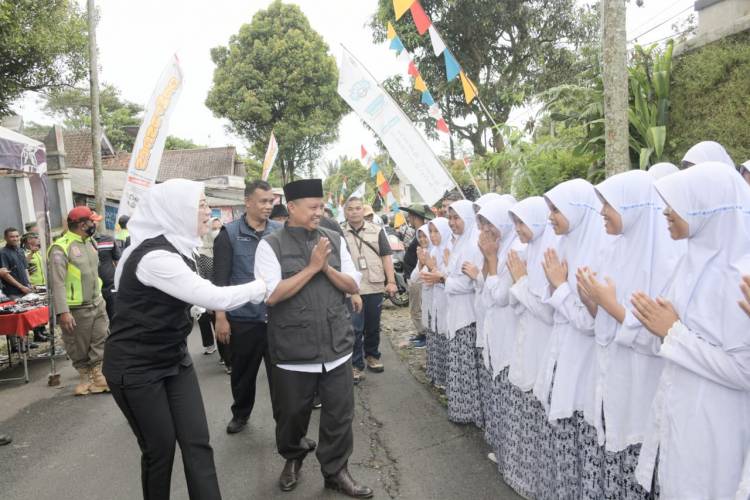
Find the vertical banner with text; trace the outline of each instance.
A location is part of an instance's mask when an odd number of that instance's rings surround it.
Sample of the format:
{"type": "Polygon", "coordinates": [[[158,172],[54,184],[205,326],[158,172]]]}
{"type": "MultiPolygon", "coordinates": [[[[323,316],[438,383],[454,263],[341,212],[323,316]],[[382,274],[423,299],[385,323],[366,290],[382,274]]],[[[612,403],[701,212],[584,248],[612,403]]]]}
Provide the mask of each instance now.
{"type": "Polygon", "coordinates": [[[168,131],[169,119],[176,105],[183,86],[183,77],[178,58],[174,55],[163,71],[145,110],[143,121],[139,129],[133,148],[129,164],[126,181],[119,207],[117,217],[124,215],[131,215],[135,209],[142,194],[153,185],[156,181],[168,131]]]}

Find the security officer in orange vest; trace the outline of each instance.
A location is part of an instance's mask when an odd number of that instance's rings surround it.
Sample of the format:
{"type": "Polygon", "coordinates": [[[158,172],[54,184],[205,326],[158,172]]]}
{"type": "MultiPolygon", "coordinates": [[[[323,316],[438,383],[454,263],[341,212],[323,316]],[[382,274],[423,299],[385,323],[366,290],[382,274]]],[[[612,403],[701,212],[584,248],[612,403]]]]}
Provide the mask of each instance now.
{"type": "Polygon", "coordinates": [[[67,218],[68,231],[53,243],[50,249],[50,274],[49,279],[54,311],[63,334],[63,340],[67,353],[80,376],[80,380],[75,389],[75,395],[108,392],[109,388],[101,370],[104,346],[109,326],[105,303],[101,293],[101,281],[98,275],[98,252],[92,238],[96,231],[96,224],[103,218],[82,205],[71,210],[67,218]]]}

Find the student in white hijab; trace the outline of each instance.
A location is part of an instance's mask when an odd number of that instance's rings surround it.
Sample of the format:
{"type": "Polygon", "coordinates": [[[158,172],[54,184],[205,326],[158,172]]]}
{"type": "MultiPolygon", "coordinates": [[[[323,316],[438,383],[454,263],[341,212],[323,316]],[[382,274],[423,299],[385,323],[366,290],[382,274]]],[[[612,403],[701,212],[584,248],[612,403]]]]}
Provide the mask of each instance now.
{"type": "Polygon", "coordinates": [[[731,158],[722,145],[717,142],[711,141],[703,141],[696,144],[689,149],[684,156],[681,162],[682,168],[687,168],[694,165],[707,162],[719,162],[734,167],[735,165],[731,158]]]}
{"type": "Polygon", "coordinates": [[[203,403],[196,375],[185,341],[192,328],[190,309],[193,304],[212,310],[231,310],[248,302],[259,303],[264,299],[266,284],[259,280],[242,285],[219,288],[196,274],[194,253],[209,228],[211,211],[206,202],[202,183],[177,178],[151,187],[140,201],[128,225],[131,242],[118,266],[115,281],[117,296],[115,314],[105,349],[103,370],[115,401],[127,419],[142,450],[142,485],[144,498],[169,498],[171,474],[176,442],[180,445],[190,499],[220,499],[220,495],[203,403]]]}
{"type": "Polygon", "coordinates": [[[742,297],[737,286],[744,269],[738,264],[745,255],[750,238],[743,222],[748,205],[745,182],[731,169],[721,168],[721,164],[707,162],[657,181],[655,187],[668,206],[665,211],[672,239],[688,239],[688,252],[679,263],[665,298],[655,297],[639,292],[633,295],[634,315],[662,342],[658,353],[666,362],[652,407],[636,475],[640,484],[650,489],[658,455],[658,481],[661,499],[680,499],[693,498],[730,499],[735,496],[740,480],[743,461],[750,447],[750,320],[736,304],[742,297]]]}
{"type": "Polygon", "coordinates": [[[744,162],[739,166],[739,172],[742,176],[746,183],[750,184],[750,160],[748,160],[744,162]]]}
{"type": "Polygon", "coordinates": [[[476,326],[477,318],[474,311],[475,291],[475,281],[465,272],[471,267],[481,269],[484,264],[478,245],[478,231],[472,204],[469,200],[458,200],[449,207],[449,222],[453,235],[453,242],[448,261],[445,280],[445,291],[448,303],[447,318],[449,337],[449,362],[447,395],[449,419],[455,422],[464,423],[473,422],[482,427],[483,418],[479,395],[476,349],[476,326]]]}
{"type": "Polygon", "coordinates": [[[432,293],[433,285],[422,280],[421,273],[429,270],[429,266],[431,258],[432,245],[430,241],[428,225],[424,224],[416,230],[416,236],[418,244],[417,251],[417,264],[413,270],[409,279],[411,283],[421,285],[421,293],[419,293],[421,314],[421,324],[424,328],[426,339],[427,358],[426,362],[427,376],[429,380],[433,379],[432,367],[434,366],[434,362],[432,358],[434,353],[434,331],[432,327],[431,309],[432,301],[432,293]]]}
{"type": "Polygon", "coordinates": [[[523,468],[522,457],[523,446],[522,437],[523,416],[521,410],[522,393],[510,384],[508,377],[509,364],[514,350],[517,328],[517,317],[510,303],[511,276],[506,264],[509,251],[524,252],[525,246],[518,239],[508,211],[513,205],[508,199],[499,199],[489,203],[479,212],[478,217],[483,223],[483,230],[480,236],[479,245],[485,259],[487,275],[482,295],[486,310],[484,333],[486,337],[485,362],[482,370],[491,398],[486,404],[486,414],[490,414],[491,430],[485,433],[489,443],[493,446],[500,470],[506,482],[524,496],[531,495],[533,481],[523,468]]]}
{"type": "Polygon", "coordinates": [[[656,180],[679,171],[679,168],[673,164],[668,162],[661,162],[653,165],[648,169],[648,173],[656,180]]]}
{"type": "Polygon", "coordinates": [[[553,433],[546,416],[544,408],[532,391],[549,348],[550,333],[553,327],[554,308],[543,300],[548,296],[548,282],[542,266],[545,253],[550,248],[557,249],[559,238],[549,223],[549,209],[543,197],[535,196],[523,200],[512,206],[509,212],[513,220],[520,241],[527,244],[525,256],[513,250],[508,253],[507,266],[514,282],[510,290],[510,302],[518,318],[517,334],[509,371],[509,381],[523,393],[522,405],[524,416],[522,466],[523,470],[533,471],[536,479],[533,498],[553,498],[557,497],[555,477],[555,459],[552,438],[553,433]]]}
{"type": "Polygon", "coordinates": [[[600,446],[605,446],[605,495],[620,495],[625,498],[642,498],[648,494],[637,484],[633,473],[646,431],[646,422],[656,389],[654,381],[659,379],[664,362],[657,356],[658,342],[630,312],[629,298],[635,291],[644,290],[654,297],[662,294],[686,248],[669,238],[666,221],[662,215],[664,204],[653,186],[654,178],[643,170],[632,170],[609,178],[595,188],[603,204],[602,213],[607,233],[616,237],[606,255],[606,265],[597,277],[586,267],[577,272],[578,283],[595,307],[595,336],[597,344],[597,368],[594,395],[595,424],[600,446]]]}
{"type": "Polygon", "coordinates": [[[565,478],[561,487],[567,498],[600,498],[602,494],[599,485],[601,464],[596,463],[601,451],[598,446],[594,427],[593,382],[595,361],[594,318],[582,301],[577,289],[576,269],[587,266],[595,268],[607,239],[599,214],[601,205],[591,184],[581,179],[574,179],[560,184],[545,194],[550,210],[550,220],[556,233],[560,235],[559,255],[553,250],[547,250],[543,266],[550,285],[551,295],[547,301],[555,310],[551,344],[542,374],[535,384],[535,393],[545,403],[549,394],[548,419],[557,424],[554,443],[558,450],[559,477],[565,478]]]}
{"type": "Polygon", "coordinates": [[[433,360],[431,370],[433,383],[437,388],[445,390],[447,384],[447,378],[449,348],[447,320],[447,311],[448,305],[445,292],[444,278],[447,272],[447,259],[445,255],[446,250],[450,248],[452,235],[447,218],[439,217],[428,223],[431,246],[427,269],[421,273],[421,278],[424,283],[432,285],[432,301],[430,309],[431,326],[435,334],[432,342],[433,352],[429,359],[433,360]]]}

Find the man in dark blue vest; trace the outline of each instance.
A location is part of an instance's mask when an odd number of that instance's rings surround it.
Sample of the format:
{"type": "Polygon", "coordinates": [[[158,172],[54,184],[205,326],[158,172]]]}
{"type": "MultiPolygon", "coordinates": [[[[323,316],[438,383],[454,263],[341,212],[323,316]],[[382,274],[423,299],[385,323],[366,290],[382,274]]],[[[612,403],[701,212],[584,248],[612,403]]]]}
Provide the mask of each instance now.
{"type": "Polygon", "coordinates": [[[317,450],[325,487],[358,498],[371,498],[373,490],[354,482],[348,471],[348,460],[353,448],[352,422],[354,411],[352,365],[354,334],[347,306],[347,294],[358,293],[360,276],[348,252],[345,239],[334,231],[320,227],[324,204],[322,183],[318,178],[288,183],[284,188],[289,218],[284,228],[264,238],[258,247],[255,260],[255,275],[267,283],[268,325],[269,350],[272,362],[272,392],[278,452],[287,460],[278,483],[283,491],[290,491],[296,487],[300,468],[305,457],[317,445],[306,437],[314,397],[316,390],[322,403],[317,450]]]}
{"type": "MultiPolygon", "coordinates": [[[[265,364],[268,381],[271,387],[271,363],[269,357],[267,338],[267,318],[265,304],[248,304],[230,312],[217,311],[215,328],[218,341],[230,345],[231,359],[231,385],[234,402],[231,407],[232,418],[227,427],[227,432],[231,434],[237,433],[245,427],[253,409],[256,395],[256,380],[261,361],[265,364]]],[[[224,226],[214,241],[214,267],[213,282],[218,286],[237,285],[254,281],[255,252],[261,239],[281,227],[280,223],[269,219],[275,197],[268,182],[256,180],[245,184],[245,203],[246,213],[240,218],[224,226]]]]}

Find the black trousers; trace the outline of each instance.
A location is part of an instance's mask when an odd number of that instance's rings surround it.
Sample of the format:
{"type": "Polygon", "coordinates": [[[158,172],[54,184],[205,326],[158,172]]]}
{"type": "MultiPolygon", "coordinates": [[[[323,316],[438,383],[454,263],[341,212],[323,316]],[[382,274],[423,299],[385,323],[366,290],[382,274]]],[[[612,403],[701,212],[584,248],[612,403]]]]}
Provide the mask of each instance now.
{"type": "Polygon", "coordinates": [[[254,406],[256,395],[256,381],[261,362],[264,362],[270,391],[272,393],[272,381],[271,364],[267,339],[267,323],[230,321],[230,340],[231,362],[231,387],[234,400],[231,409],[234,418],[247,420],[250,416],[254,406]]]}
{"type": "Polygon", "coordinates": [[[324,477],[333,476],[346,466],[353,449],[352,423],[354,410],[352,368],[351,359],[329,372],[317,373],[297,372],[273,367],[273,404],[276,423],[276,438],[278,451],[287,460],[304,457],[309,450],[307,444],[302,442],[302,438],[306,436],[312,409],[313,396],[318,392],[322,405],[320,417],[319,438],[316,453],[324,477]]]}
{"type": "Polygon", "coordinates": [[[180,446],[190,500],[213,500],[221,498],[209,436],[205,410],[194,368],[181,366],[178,374],[152,383],[134,386],[121,386],[110,384],[112,395],[131,426],[142,452],[141,475],[144,500],[169,500],[171,479],[176,441],[180,446]]]}
{"type": "Polygon", "coordinates": [[[115,307],[116,293],[112,292],[111,287],[103,286],[101,291],[103,299],[105,300],[106,312],[111,325],[111,323],[114,315],[115,307]]]}

